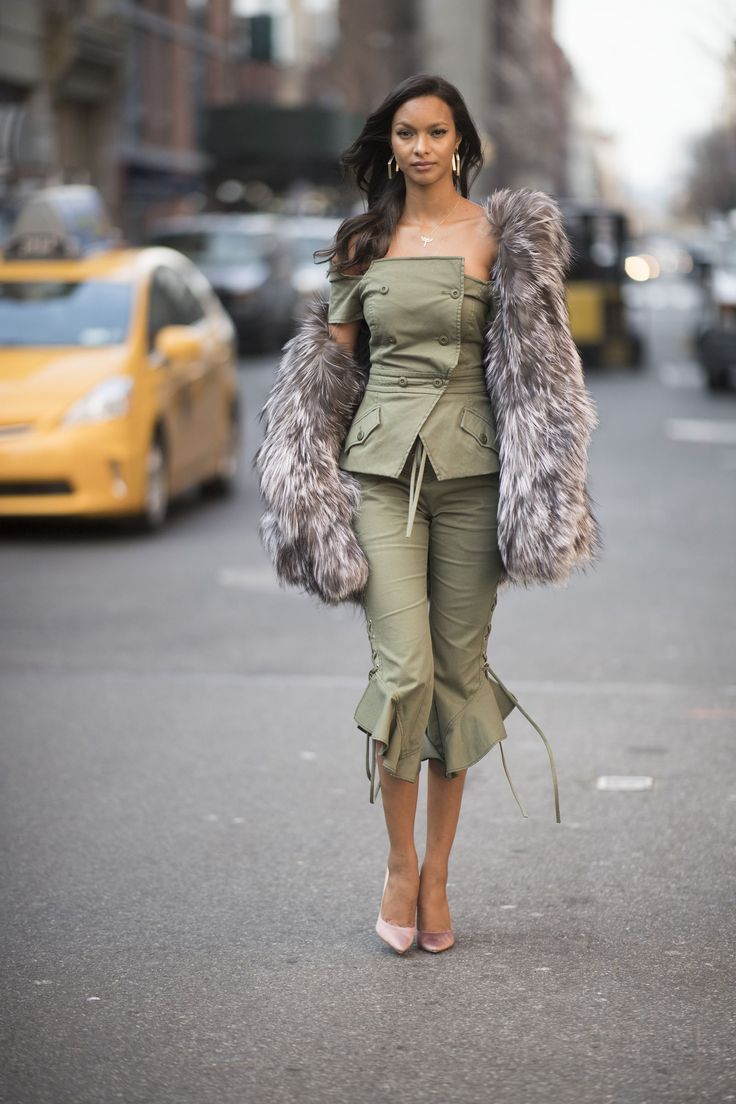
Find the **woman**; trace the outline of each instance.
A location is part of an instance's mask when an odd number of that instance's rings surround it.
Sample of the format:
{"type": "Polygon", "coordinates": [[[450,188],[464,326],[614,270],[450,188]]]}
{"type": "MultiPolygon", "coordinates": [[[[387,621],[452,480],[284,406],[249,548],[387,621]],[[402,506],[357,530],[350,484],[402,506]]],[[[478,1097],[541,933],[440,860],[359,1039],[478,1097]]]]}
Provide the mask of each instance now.
{"type": "Polygon", "coordinates": [[[467,770],[498,742],[503,760],[504,717],[517,705],[541,735],[551,759],[557,822],[560,818],[555,765],[545,736],[489,666],[485,654],[499,587],[565,583],[571,572],[597,561],[603,546],[587,488],[587,448],[597,417],[570,332],[563,280],[571,253],[558,208],[544,192],[494,191],[483,209],[466,197],[482,163],[480,139],[457,89],[439,76],[418,75],[402,82],[369,118],[342,160],[368,198],[366,212],[343,220],[330,250],[330,302],[318,300],[285,350],[261,418],[267,418],[265,437],[254,459],[266,508],[258,529],[282,583],[298,586],[327,603],[352,602],[365,613],[373,665],[354,717],[366,736],[366,764],[373,802],[376,762],[389,842],[388,868],[375,931],[400,954],[413,944],[436,953],[455,944],[445,884],[467,770]],[[419,868],[414,830],[420,763],[428,761],[427,846],[419,868]]]}

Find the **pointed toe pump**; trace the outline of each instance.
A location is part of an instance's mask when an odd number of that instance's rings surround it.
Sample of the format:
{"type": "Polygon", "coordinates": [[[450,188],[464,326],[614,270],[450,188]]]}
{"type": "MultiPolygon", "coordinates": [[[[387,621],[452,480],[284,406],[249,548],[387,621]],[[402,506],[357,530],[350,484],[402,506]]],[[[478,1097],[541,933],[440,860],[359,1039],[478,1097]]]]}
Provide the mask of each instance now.
{"type": "Polygon", "coordinates": [[[455,943],[455,937],[452,929],[438,932],[430,932],[419,929],[417,932],[417,946],[421,949],[433,953],[439,953],[450,949],[455,943]]]}
{"type": "Polygon", "coordinates": [[[417,935],[417,926],[401,926],[385,920],[380,915],[389,874],[387,867],[384,883],[381,905],[375,927],[376,932],[383,941],[399,954],[405,953],[412,945],[417,935]]]}

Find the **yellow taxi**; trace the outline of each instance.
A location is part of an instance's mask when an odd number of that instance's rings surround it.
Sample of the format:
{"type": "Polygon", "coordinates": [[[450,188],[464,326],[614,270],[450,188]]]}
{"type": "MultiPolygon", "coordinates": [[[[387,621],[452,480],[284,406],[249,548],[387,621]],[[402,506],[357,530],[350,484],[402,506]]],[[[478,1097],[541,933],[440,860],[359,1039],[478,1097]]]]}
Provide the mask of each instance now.
{"type": "Polygon", "coordinates": [[[170,499],[197,484],[225,493],[233,487],[237,469],[241,428],[234,327],[204,276],[182,254],[168,248],[121,248],[110,234],[98,193],[85,186],[66,186],[40,191],[21,213],[0,259],[0,516],[58,515],[127,516],[144,529],[157,529],[165,519],[170,499]]]}

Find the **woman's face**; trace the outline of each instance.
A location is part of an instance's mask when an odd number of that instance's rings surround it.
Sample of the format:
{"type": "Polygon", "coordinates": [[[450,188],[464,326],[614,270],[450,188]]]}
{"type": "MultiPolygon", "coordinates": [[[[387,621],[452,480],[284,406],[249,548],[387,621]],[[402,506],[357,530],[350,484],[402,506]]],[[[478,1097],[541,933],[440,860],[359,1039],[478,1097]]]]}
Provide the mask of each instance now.
{"type": "Polygon", "coordinates": [[[461,138],[456,130],[451,109],[441,98],[433,95],[415,97],[407,101],[396,110],[392,121],[390,142],[398,167],[407,177],[420,184],[433,182],[452,172],[452,159],[455,149],[459,147],[461,138]]]}

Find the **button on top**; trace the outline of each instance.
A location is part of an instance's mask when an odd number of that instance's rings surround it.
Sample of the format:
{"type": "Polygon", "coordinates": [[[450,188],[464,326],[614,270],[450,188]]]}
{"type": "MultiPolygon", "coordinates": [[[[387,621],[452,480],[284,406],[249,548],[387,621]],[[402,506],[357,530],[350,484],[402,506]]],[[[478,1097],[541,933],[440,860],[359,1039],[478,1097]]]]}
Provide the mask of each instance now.
{"type": "Polygon", "coordinates": [[[407,387],[407,381],[406,377],[401,376],[398,381],[399,385],[403,387],[407,387]]]}
{"type": "Polygon", "coordinates": [[[388,286],[384,284],[385,285],[381,285],[380,291],[385,294],[389,291],[388,286]]]}
{"type": "Polygon", "coordinates": [[[438,388],[442,386],[443,386],[443,380],[439,378],[435,378],[433,382],[434,386],[438,388]]]}
{"type": "Polygon", "coordinates": [[[484,432],[482,432],[480,438],[481,443],[486,444],[488,440],[487,434],[484,432]]]}
{"type": "Polygon", "coordinates": [[[439,344],[446,345],[449,343],[449,338],[448,336],[443,334],[438,337],[439,344]]]}
{"type": "Polygon", "coordinates": [[[450,293],[452,298],[458,298],[460,294],[460,292],[457,288],[453,288],[450,293]]]}
{"type": "Polygon", "coordinates": [[[363,439],[364,433],[363,429],[362,428],[358,430],[357,436],[357,440],[359,440],[359,441],[363,439]]]}

